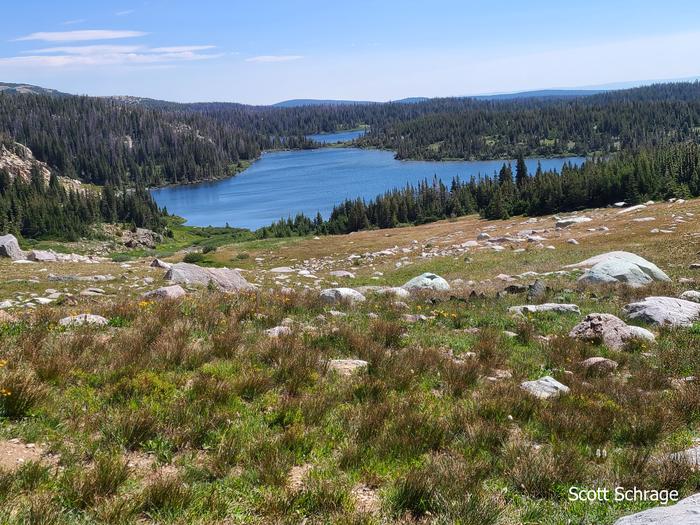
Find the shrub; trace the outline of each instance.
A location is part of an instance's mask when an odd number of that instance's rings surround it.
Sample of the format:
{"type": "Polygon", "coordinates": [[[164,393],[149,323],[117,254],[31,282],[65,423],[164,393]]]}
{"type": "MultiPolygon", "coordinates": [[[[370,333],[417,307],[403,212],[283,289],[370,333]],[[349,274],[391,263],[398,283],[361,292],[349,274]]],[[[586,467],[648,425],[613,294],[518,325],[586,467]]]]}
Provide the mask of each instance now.
{"type": "Polygon", "coordinates": [[[185,255],[183,259],[183,262],[192,264],[196,264],[201,262],[205,259],[203,253],[194,252],[190,252],[185,255]]]}
{"type": "Polygon", "coordinates": [[[61,484],[63,497],[74,507],[82,509],[92,506],[97,500],[115,494],[120,486],[128,479],[129,471],[126,463],[122,458],[112,455],[99,455],[92,466],[85,470],[79,467],[68,470],[64,473],[61,484]]]}
{"type": "Polygon", "coordinates": [[[47,391],[46,387],[36,378],[36,374],[29,368],[24,367],[13,369],[0,369],[0,415],[11,418],[19,418],[27,415],[46,397],[47,391]]]}
{"type": "Polygon", "coordinates": [[[160,476],[148,484],[143,490],[141,495],[142,501],[142,508],[144,512],[151,516],[155,513],[161,512],[168,513],[176,513],[191,503],[192,491],[178,477],[172,476],[160,476]]]}

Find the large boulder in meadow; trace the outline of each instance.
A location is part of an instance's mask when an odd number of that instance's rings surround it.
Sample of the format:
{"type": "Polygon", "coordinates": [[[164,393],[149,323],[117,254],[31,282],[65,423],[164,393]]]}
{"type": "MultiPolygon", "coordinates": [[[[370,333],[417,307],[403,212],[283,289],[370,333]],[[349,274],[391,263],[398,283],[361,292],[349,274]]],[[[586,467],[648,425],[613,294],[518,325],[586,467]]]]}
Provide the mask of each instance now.
{"type": "Polygon", "coordinates": [[[624,308],[625,313],[632,319],[660,325],[681,326],[690,326],[700,318],[700,303],[669,297],[654,297],[652,296],[638,302],[628,304],[624,308]]]}
{"type": "Polygon", "coordinates": [[[108,320],[101,316],[93,314],[81,314],[73,316],[66,317],[59,320],[59,325],[67,327],[88,325],[99,326],[103,326],[108,324],[108,320]]]}
{"type": "Polygon", "coordinates": [[[653,333],[643,328],[634,326],[630,326],[617,317],[611,314],[607,314],[594,313],[586,316],[584,320],[573,328],[569,334],[570,337],[597,343],[602,343],[608,347],[617,350],[623,348],[628,341],[635,339],[642,339],[653,342],[656,339],[653,333]]]}
{"type": "Polygon", "coordinates": [[[178,299],[185,296],[187,292],[179,285],[173,285],[159,288],[155,290],[150,291],[143,294],[143,298],[153,300],[171,300],[178,299]]]}
{"type": "Polygon", "coordinates": [[[537,398],[543,399],[547,399],[568,393],[570,389],[566,386],[550,376],[544,376],[536,380],[528,381],[521,383],[521,388],[537,398]]]}
{"type": "Polygon", "coordinates": [[[364,295],[353,289],[352,288],[340,288],[331,288],[320,291],[320,298],[324,303],[334,305],[334,304],[345,303],[354,304],[360,302],[364,302],[366,299],[364,295]]]}
{"type": "Polygon", "coordinates": [[[579,282],[592,284],[615,283],[625,283],[634,287],[644,286],[655,281],[670,281],[669,277],[656,265],[633,253],[622,251],[614,251],[595,256],[575,264],[567,266],[567,268],[588,268],[587,272],[579,278],[579,282]]]}
{"type": "Polygon", "coordinates": [[[435,291],[450,291],[450,284],[443,278],[433,273],[424,273],[406,282],[402,287],[407,290],[412,291],[428,290],[435,291]]]}
{"type": "Polygon", "coordinates": [[[237,270],[222,268],[207,268],[188,263],[177,263],[172,265],[165,275],[165,279],[177,284],[208,286],[210,283],[222,291],[227,292],[232,292],[251,291],[255,289],[237,270]]]}
{"type": "Polygon", "coordinates": [[[666,505],[662,505],[628,516],[621,518],[614,523],[614,525],[700,525],[700,492],[682,500],[675,504],[666,505]]]}
{"type": "Polygon", "coordinates": [[[7,235],[0,236],[0,257],[10,258],[12,261],[24,259],[25,255],[23,251],[20,248],[18,241],[14,235],[9,234],[7,235]]]}

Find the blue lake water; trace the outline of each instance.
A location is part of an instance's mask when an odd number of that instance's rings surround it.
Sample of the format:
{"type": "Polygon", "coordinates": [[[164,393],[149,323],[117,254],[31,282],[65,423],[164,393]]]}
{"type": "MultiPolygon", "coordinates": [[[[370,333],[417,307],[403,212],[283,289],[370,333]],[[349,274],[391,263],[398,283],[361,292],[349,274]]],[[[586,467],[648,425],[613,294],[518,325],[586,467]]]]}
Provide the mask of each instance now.
{"type": "Polygon", "coordinates": [[[331,144],[342,142],[346,142],[354,140],[365,134],[367,130],[362,129],[358,130],[352,130],[333,133],[312,134],[306,137],[320,143],[331,144]]]}
{"type": "MultiPolygon", "coordinates": [[[[301,212],[312,217],[319,211],[326,219],[334,206],[347,198],[361,197],[370,199],[389,190],[436,176],[448,184],[456,176],[465,181],[478,174],[492,176],[503,164],[504,160],[439,162],[394,160],[394,152],[351,148],[325,148],[321,149],[265,153],[248,169],[235,177],[214,182],[154,189],[152,193],[158,205],[167,207],[168,212],[187,218],[187,225],[204,226],[222,226],[227,223],[232,226],[254,229],[301,212]]],[[[581,164],[585,159],[581,157],[548,159],[526,159],[529,172],[534,173],[539,161],[544,170],[559,170],[564,163],[581,164]]]]}

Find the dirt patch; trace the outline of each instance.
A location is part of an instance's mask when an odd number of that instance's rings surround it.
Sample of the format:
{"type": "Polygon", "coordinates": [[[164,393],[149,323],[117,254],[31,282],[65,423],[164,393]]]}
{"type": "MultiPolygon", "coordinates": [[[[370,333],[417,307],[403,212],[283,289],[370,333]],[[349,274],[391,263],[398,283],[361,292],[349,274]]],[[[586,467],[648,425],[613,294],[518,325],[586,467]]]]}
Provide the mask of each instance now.
{"type": "Polygon", "coordinates": [[[293,492],[297,492],[304,488],[305,482],[306,477],[308,473],[312,468],[312,464],[305,464],[298,466],[293,466],[290,470],[287,481],[287,487],[293,492]]]}
{"type": "Polygon", "coordinates": [[[148,454],[137,452],[130,452],[125,455],[127,465],[137,476],[149,479],[166,476],[172,476],[177,475],[178,470],[174,464],[160,465],[156,462],[156,458],[152,454],[148,454]]]}
{"type": "Polygon", "coordinates": [[[379,513],[381,507],[381,503],[376,489],[364,484],[359,484],[353,488],[352,495],[355,500],[357,512],[369,514],[375,514],[379,513]]]}
{"type": "Polygon", "coordinates": [[[15,471],[28,461],[40,461],[43,456],[43,449],[34,444],[28,444],[22,443],[18,438],[5,441],[0,441],[0,471],[15,471]]]}

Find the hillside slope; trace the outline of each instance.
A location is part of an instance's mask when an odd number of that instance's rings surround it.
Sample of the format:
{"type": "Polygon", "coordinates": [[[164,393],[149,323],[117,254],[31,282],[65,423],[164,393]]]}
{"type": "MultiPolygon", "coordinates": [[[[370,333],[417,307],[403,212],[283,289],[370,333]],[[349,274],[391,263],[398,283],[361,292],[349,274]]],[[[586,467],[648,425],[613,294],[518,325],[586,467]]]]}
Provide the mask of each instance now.
{"type": "Polygon", "coordinates": [[[12,263],[0,257],[0,360],[0,413],[0,450],[3,463],[0,521],[34,511],[65,524],[72,518],[198,522],[437,523],[613,523],[618,517],[658,504],[649,502],[579,504],[562,497],[571,486],[674,488],[684,497],[699,490],[700,479],[688,461],[667,455],[692,449],[700,436],[700,391],[692,376],[700,374],[698,325],[669,329],[628,317],[624,306],[649,296],[675,297],[700,286],[697,267],[699,200],[580,211],[578,223],[557,217],[487,221],[472,216],[422,226],[318,238],[258,240],[229,244],[198,254],[199,264],[237,266],[241,272],[228,285],[243,278],[258,288],[220,293],[216,284],[198,286],[182,280],[192,267],[164,268],[216,240],[205,236],[193,248],[187,229],[146,258],[141,251],[119,257],[120,261],[12,263]],[[672,279],[637,288],[579,283],[582,271],[567,266],[612,250],[627,250],[654,262],[672,279]],[[571,329],[592,313],[613,314],[626,323],[645,326],[655,340],[583,341],[569,336],[571,329]],[[392,288],[428,271],[445,277],[451,291],[412,293],[392,288]],[[549,375],[569,389],[558,396],[539,400],[520,385],[549,375]],[[320,298],[320,290],[333,287],[358,289],[366,298],[353,304],[320,298]],[[567,305],[566,310],[516,315],[510,308],[526,305],[567,305]],[[168,288],[172,301],[141,294],[178,281],[183,289],[168,288]],[[91,313],[103,318],[68,318],[91,313]],[[166,258],[153,266],[152,255],[166,258]]]}

